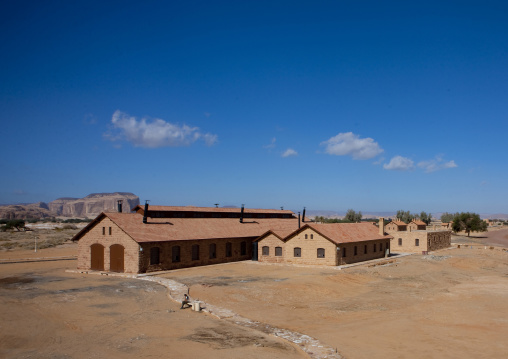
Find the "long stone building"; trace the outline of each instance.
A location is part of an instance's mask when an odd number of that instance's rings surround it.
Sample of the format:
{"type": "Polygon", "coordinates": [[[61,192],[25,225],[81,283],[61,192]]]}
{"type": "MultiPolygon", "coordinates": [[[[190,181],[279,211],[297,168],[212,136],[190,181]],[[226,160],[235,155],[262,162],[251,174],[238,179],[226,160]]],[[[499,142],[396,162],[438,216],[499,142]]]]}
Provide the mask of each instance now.
{"type": "Polygon", "coordinates": [[[282,230],[297,230],[301,220],[296,217],[292,211],[255,209],[152,206],[143,208],[139,205],[134,208],[135,213],[102,213],[75,236],[73,240],[78,242],[78,269],[117,272],[140,273],[252,259],[256,252],[254,241],[261,234],[271,229],[282,230]]]}
{"type": "Polygon", "coordinates": [[[295,231],[270,230],[257,239],[259,253],[258,260],[263,262],[337,266],[347,264],[389,256],[390,252],[390,240],[394,238],[384,232],[384,223],[381,219],[379,228],[372,223],[353,223],[307,224],[295,231]]]}

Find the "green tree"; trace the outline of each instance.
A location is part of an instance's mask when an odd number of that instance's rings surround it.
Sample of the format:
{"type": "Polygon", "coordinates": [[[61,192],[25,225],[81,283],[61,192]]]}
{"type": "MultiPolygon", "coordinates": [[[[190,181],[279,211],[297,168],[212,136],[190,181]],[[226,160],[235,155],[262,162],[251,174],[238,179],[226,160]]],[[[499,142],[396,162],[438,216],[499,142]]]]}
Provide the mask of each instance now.
{"type": "Polygon", "coordinates": [[[13,219],[15,220],[10,220],[7,222],[5,226],[6,230],[14,229],[14,227],[18,231],[25,227],[25,221],[24,221],[20,219],[13,219]]]}
{"type": "Polygon", "coordinates": [[[430,213],[427,214],[426,212],[422,211],[419,216],[419,219],[428,225],[431,223],[432,218],[432,214],[430,213]]]}
{"type": "Polygon", "coordinates": [[[356,223],[361,221],[362,217],[362,214],[360,210],[358,213],[356,212],[352,209],[348,209],[344,219],[350,222],[356,223]]]}
{"type": "Polygon", "coordinates": [[[444,223],[448,223],[453,221],[455,219],[453,218],[459,214],[457,213],[453,214],[446,212],[442,214],[440,220],[444,223]]]}
{"type": "Polygon", "coordinates": [[[396,218],[401,221],[406,223],[406,224],[412,221],[415,217],[415,215],[411,214],[410,211],[398,210],[397,213],[396,218]]]}
{"type": "Polygon", "coordinates": [[[466,212],[466,213],[462,212],[456,215],[453,220],[452,228],[454,232],[465,231],[470,237],[470,232],[482,232],[487,230],[487,223],[480,218],[479,214],[466,212]]]}

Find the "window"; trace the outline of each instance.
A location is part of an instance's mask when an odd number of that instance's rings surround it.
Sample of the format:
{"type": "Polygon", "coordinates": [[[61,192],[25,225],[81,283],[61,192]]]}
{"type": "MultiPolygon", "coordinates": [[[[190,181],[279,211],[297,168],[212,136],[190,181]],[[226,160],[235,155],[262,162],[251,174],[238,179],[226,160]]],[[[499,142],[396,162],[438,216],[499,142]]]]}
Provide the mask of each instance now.
{"type": "Polygon", "coordinates": [[[415,246],[419,246],[419,240],[417,237],[415,240],[415,246]]]}
{"type": "Polygon", "coordinates": [[[214,243],[210,244],[209,249],[209,259],[215,259],[216,257],[216,245],[217,244],[214,243]]]}
{"type": "Polygon", "coordinates": [[[377,248],[376,244],[374,244],[373,247],[373,252],[376,252],[377,248]]]}
{"type": "Polygon", "coordinates": [[[401,246],[402,246],[402,238],[398,238],[398,245],[401,246]]]}
{"type": "Polygon", "coordinates": [[[192,260],[199,260],[199,245],[195,244],[193,244],[191,249],[192,255],[192,260]]]}
{"type": "Polygon", "coordinates": [[[380,243],[380,250],[382,253],[383,249],[383,245],[384,244],[380,243]]]}
{"type": "Polygon", "coordinates": [[[112,235],[112,227],[109,227],[109,235],[112,235]]]}
{"type": "Polygon", "coordinates": [[[160,264],[160,248],[158,247],[152,247],[150,250],[150,265],[153,265],[160,264]]]}
{"type": "Polygon", "coordinates": [[[232,257],[232,243],[228,242],[226,244],[226,257],[232,257]]]}
{"type": "Polygon", "coordinates": [[[262,255],[267,256],[269,255],[269,247],[267,246],[263,246],[262,249],[262,255]]]}
{"type": "Polygon", "coordinates": [[[364,245],[364,254],[367,254],[367,245],[364,245]]]}
{"type": "Polygon", "coordinates": [[[325,258],[325,249],[323,248],[318,248],[317,251],[317,258],[325,258]]]}
{"type": "Polygon", "coordinates": [[[305,235],[305,239],[308,239],[308,235],[306,233],[305,235]]]}
{"type": "Polygon", "coordinates": [[[282,248],[280,247],[275,247],[275,256],[282,256],[282,248]]]}
{"type": "Polygon", "coordinates": [[[301,257],[301,248],[299,247],[295,247],[294,250],[294,257],[301,257]]]}
{"type": "Polygon", "coordinates": [[[173,263],[178,262],[180,262],[180,246],[175,246],[173,247],[172,248],[172,261],[173,263]]]}
{"type": "Polygon", "coordinates": [[[106,232],[104,231],[106,231],[105,227],[102,227],[102,233],[104,236],[106,232]]]}
{"type": "Polygon", "coordinates": [[[343,248],[342,257],[346,257],[347,256],[346,252],[346,248],[343,248]]]}
{"type": "Polygon", "coordinates": [[[357,246],[354,246],[354,255],[355,257],[358,253],[357,252],[357,246]]]}
{"type": "Polygon", "coordinates": [[[313,239],[313,234],[310,234],[310,239],[313,239]]]}
{"type": "Polygon", "coordinates": [[[247,245],[245,241],[241,242],[241,249],[240,251],[242,256],[247,254],[247,245]]]}

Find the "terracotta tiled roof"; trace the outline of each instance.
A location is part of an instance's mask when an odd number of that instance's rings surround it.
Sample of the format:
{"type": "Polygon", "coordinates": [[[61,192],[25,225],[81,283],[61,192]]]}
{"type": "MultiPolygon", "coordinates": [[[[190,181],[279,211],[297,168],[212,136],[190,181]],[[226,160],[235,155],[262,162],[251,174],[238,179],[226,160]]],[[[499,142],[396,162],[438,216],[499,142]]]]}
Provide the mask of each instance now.
{"type": "MultiPolygon", "coordinates": [[[[169,206],[149,205],[148,211],[163,211],[186,212],[202,212],[225,213],[241,213],[241,208],[226,208],[222,207],[218,208],[214,207],[207,207],[185,206],[169,206]]],[[[264,209],[244,208],[244,213],[277,214],[287,214],[294,215],[294,212],[290,210],[264,209]]],[[[138,205],[131,210],[135,211],[139,209],[144,210],[144,206],[138,205]]]]}
{"type": "Polygon", "coordinates": [[[105,216],[109,218],[123,230],[127,234],[138,243],[163,241],[180,240],[212,239],[217,238],[236,238],[257,237],[271,229],[292,231],[298,228],[298,219],[244,219],[244,223],[240,223],[238,218],[149,218],[147,224],[142,223],[143,216],[139,214],[115,213],[103,213],[74,237],[73,240],[77,240],[88,230],[85,230],[105,216]]]}
{"type": "Polygon", "coordinates": [[[393,223],[398,226],[407,226],[407,224],[405,222],[401,221],[400,221],[395,220],[389,223],[393,223]]]}
{"type": "Polygon", "coordinates": [[[387,235],[380,235],[378,227],[373,225],[370,223],[331,223],[329,224],[309,224],[305,225],[323,235],[336,244],[383,239],[389,239],[394,237],[387,235]]]}
{"type": "Polygon", "coordinates": [[[420,226],[421,225],[425,226],[428,225],[424,222],[420,220],[413,220],[412,223],[416,223],[415,224],[420,226]]]}

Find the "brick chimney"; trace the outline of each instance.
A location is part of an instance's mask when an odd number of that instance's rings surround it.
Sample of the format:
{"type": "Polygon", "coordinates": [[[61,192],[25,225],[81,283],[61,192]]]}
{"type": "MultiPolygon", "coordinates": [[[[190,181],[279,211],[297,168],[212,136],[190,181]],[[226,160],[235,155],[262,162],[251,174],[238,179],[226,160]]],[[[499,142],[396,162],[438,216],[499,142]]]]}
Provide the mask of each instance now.
{"type": "Polygon", "coordinates": [[[384,217],[380,217],[379,220],[379,233],[382,237],[383,236],[385,235],[384,226],[385,228],[384,221],[384,217]]]}

